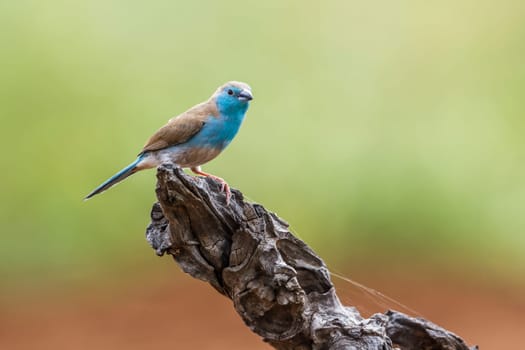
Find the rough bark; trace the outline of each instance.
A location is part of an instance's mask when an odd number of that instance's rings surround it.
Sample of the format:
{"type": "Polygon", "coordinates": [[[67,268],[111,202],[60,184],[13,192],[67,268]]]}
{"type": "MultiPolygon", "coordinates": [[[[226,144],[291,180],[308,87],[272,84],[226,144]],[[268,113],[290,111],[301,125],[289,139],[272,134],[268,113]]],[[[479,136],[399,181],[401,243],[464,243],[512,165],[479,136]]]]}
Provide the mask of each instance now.
{"type": "Polygon", "coordinates": [[[287,223],[260,205],[245,201],[241,192],[233,189],[231,201],[228,205],[218,183],[212,179],[193,177],[170,165],[162,165],[157,172],[158,182],[156,191],[159,202],[154,204],[151,214],[152,223],[147,228],[147,239],[158,255],[171,254],[184,272],[209,283],[218,291],[232,300],[235,308],[247,326],[275,348],[285,350],[320,349],[425,349],[470,350],[461,338],[421,318],[416,319],[395,311],[389,311],[384,314],[376,314],[367,319],[361,317],[356,308],[343,306],[337,296],[326,265],[306,244],[290,233],[287,223]]]}

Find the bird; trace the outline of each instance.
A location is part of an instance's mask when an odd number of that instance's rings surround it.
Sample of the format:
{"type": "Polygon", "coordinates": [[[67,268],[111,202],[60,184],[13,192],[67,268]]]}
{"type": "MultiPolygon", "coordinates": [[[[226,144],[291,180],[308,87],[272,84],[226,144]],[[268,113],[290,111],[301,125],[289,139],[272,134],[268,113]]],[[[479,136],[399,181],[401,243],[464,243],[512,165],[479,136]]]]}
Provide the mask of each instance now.
{"type": "Polygon", "coordinates": [[[181,168],[188,168],[195,174],[212,178],[220,183],[222,192],[226,193],[226,200],[228,204],[231,196],[230,188],[225,180],[217,176],[204,172],[201,166],[215,158],[228,146],[238,132],[253,98],[252,90],[248,84],[236,81],[229,81],[218,88],[208,100],[194,106],[183,113],[171,119],[150,137],[135,160],[130,164],[105,181],[84,198],[87,200],[98,194],[103,192],[139,171],[156,167],[165,163],[172,163],[181,168]]]}

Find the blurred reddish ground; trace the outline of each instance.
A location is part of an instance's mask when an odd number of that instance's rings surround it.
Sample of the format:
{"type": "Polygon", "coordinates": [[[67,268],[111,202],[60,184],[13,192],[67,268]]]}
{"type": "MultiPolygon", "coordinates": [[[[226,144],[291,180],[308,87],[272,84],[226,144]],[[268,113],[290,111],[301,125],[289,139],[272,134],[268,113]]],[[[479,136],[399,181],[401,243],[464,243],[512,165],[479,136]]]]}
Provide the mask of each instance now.
{"type": "MultiPolygon", "coordinates": [[[[13,297],[1,299],[0,328],[0,349],[18,350],[23,349],[55,350],[68,349],[151,349],[155,348],[188,349],[271,349],[246,327],[233,309],[230,301],[202,282],[171,275],[171,279],[154,278],[137,286],[100,286],[37,297],[13,297]]],[[[517,348],[522,342],[522,333],[525,328],[523,294],[512,292],[503,297],[500,289],[495,291],[449,281],[443,278],[416,279],[384,277],[374,277],[373,286],[408,304],[430,320],[460,335],[470,343],[480,345],[480,350],[517,348]]],[[[353,287],[344,283],[338,283],[338,289],[342,300],[347,303],[353,287]]]]}

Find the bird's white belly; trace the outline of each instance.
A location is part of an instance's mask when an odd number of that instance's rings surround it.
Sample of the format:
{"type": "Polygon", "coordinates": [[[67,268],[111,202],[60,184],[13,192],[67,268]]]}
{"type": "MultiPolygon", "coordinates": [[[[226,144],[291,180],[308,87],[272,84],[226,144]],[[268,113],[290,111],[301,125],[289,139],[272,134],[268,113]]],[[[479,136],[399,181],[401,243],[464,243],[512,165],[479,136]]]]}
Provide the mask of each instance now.
{"type": "Polygon", "coordinates": [[[215,158],[221,151],[221,149],[204,147],[200,148],[194,147],[173,147],[158,151],[154,156],[157,166],[163,163],[174,163],[182,167],[186,168],[199,166],[204,164],[215,158]]]}

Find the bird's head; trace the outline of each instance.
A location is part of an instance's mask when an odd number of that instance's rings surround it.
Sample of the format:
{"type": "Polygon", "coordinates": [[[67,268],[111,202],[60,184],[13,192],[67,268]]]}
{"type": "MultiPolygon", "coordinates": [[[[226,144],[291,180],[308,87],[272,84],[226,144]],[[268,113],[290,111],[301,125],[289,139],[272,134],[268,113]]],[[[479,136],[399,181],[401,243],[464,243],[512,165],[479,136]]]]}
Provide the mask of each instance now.
{"type": "Polygon", "coordinates": [[[218,108],[221,113],[225,113],[240,112],[244,113],[248,107],[249,103],[253,98],[250,86],[248,84],[241,82],[231,81],[218,88],[213,97],[214,98],[218,108]]]}

